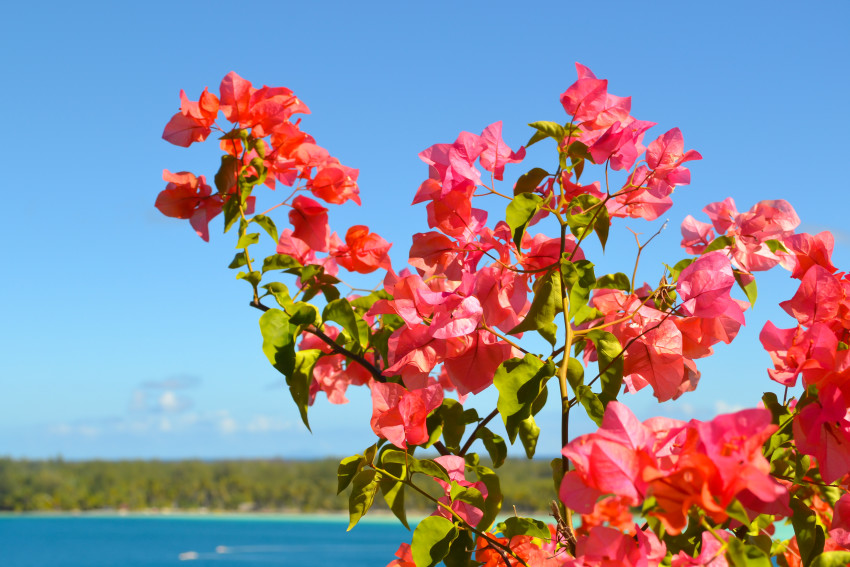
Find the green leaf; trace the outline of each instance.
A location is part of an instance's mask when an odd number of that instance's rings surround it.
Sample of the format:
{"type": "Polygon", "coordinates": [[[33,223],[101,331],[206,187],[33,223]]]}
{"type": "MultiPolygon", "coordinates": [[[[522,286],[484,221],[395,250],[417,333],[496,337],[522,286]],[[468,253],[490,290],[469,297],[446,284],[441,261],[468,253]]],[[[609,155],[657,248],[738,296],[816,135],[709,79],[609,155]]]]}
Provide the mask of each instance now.
{"type": "Polygon", "coordinates": [[[235,269],[243,266],[247,264],[246,256],[244,251],[236,253],[236,254],[233,260],[229,265],[228,268],[235,269]]]}
{"type": "Polygon", "coordinates": [[[295,359],[294,370],[291,376],[286,376],[286,381],[289,387],[290,393],[299,410],[302,420],[309,430],[310,428],[307,415],[310,393],[310,389],[313,379],[313,370],[317,361],[323,353],[318,349],[309,349],[305,350],[301,350],[295,353],[295,359]]]}
{"type": "Polygon", "coordinates": [[[229,155],[224,155],[221,159],[221,165],[214,177],[214,181],[219,194],[223,195],[228,193],[231,187],[235,186],[239,166],[239,162],[236,157],[229,155]]]}
{"type": "Polygon", "coordinates": [[[497,407],[503,419],[511,444],[515,441],[520,429],[520,424],[532,415],[532,405],[544,388],[546,380],[555,374],[554,364],[549,360],[545,363],[532,354],[526,354],[522,359],[514,358],[503,362],[498,368],[494,377],[494,384],[499,392],[497,407]]]}
{"type": "Polygon", "coordinates": [[[746,283],[744,278],[747,276],[753,277],[749,274],[745,274],[739,270],[733,270],[736,281],[744,292],[753,309],[757,298],[757,288],[756,281],[754,278],[748,283],[746,283]]]}
{"type": "Polygon", "coordinates": [[[597,396],[591,390],[587,385],[580,385],[576,390],[576,396],[585,409],[587,414],[597,425],[601,426],[605,408],[597,396]]]}
{"type": "Polygon", "coordinates": [[[668,267],[671,274],[672,280],[677,281],[679,276],[682,271],[696,261],[696,258],[686,258],[676,263],[672,268],[668,267]]]}
{"type": "Polygon", "coordinates": [[[262,272],[264,273],[271,270],[281,270],[286,269],[301,268],[302,266],[299,262],[290,256],[281,254],[276,254],[265,258],[263,264],[262,272]]]}
{"type": "Polygon", "coordinates": [[[514,195],[525,193],[533,192],[549,174],[546,170],[536,167],[519,177],[514,187],[514,195]]]}
{"type": "Polygon", "coordinates": [[[579,360],[573,358],[568,359],[567,380],[574,391],[581,385],[584,383],[584,368],[579,360]]]}
{"type": "Polygon", "coordinates": [[[360,454],[348,457],[341,460],[338,469],[338,490],[337,494],[339,494],[348,487],[352,480],[360,471],[366,463],[364,457],[360,454]]]}
{"type": "Polygon", "coordinates": [[[272,219],[262,214],[259,214],[252,217],[251,221],[256,223],[260,225],[273,240],[276,244],[279,239],[278,231],[272,219]]]}
{"type": "Polygon", "coordinates": [[[569,314],[571,318],[583,307],[588,303],[590,292],[595,286],[596,280],[593,264],[586,260],[581,260],[574,262],[567,260],[562,260],[560,264],[560,268],[565,286],[569,295],[569,314]]]}
{"type": "Polygon", "coordinates": [[[599,239],[602,250],[604,252],[608,237],[611,222],[607,208],[605,206],[601,206],[593,224],[593,229],[599,239]]]}
{"type": "Polygon", "coordinates": [[[622,290],[627,292],[631,292],[631,285],[629,277],[623,273],[620,272],[612,274],[608,274],[598,278],[595,285],[595,289],[615,289],[622,290]]]}
{"type": "Polygon", "coordinates": [[[504,463],[507,456],[507,449],[505,440],[500,436],[492,432],[489,428],[483,427],[477,431],[477,437],[481,439],[493,463],[494,468],[498,468],[504,463]]]}
{"type": "Polygon", "coordinates": [[[811,567],[845,567],[850,564],[850,551],[828,551],[814,558],[810,566],[811,567]]]}
{"type": "Polygon", "coordinates": [[[612,333],[595,329],[587,333],[587,338],[593,342],[596,348],[602,386],[599,399],[604,409],[610,401],[616,400],[621,388],[623,377],[623,365],[622,348],[617,338],[612,333]]]}
{"type": "Polygon", "coordinates": [[[791,497],[790,506],[793,511],[791,518],[804,567],[809,567],[814,558],[823,552],[825,540],[823,528],[817,524],[816,513],[807,504],[797,497],[791,497]]]}
{"type": "Polygon", "coordinates": [[[526,535],[549,541],[552,537],[546,523],[532,518],[511,516],[497,526],[502,533],[503,537],[510,539],[511,538],[518,535],[526,535]]]}
{"type": "Polygon", "coordinates": [[[729,516],[746,526],[750,526],[751,521],[745,509],[738,499],[734,499],[727,507],[726,511],[729,516]]]}
{"type": "Polygon", "coordinates": [[[787,253],[789,252],[788,250],[781,241],[774,239],[764,240],[764,245],[765,243],[773,254],[777,253],[779,251],[787,253]]]}
{"type": "MultiPolygon", "coordinates": [[[[379,483],[383,497],[388,506],[393,513],[408,530],[410,529],[406,516],[404,493],[404,483],[383,475],[379,483]]],[[[388,464],[384,466],[388,472],[399,478],[405,478],[406,474],[404,465],[398,464],[388,464]]]]}
{"type": "Polygon", "coordinates": [[[290,376],[293,372],[295,361],[295,346],[294,339],[295,329],[290,323],[289,317],[282,311],[277,309],[269,309],[260,318],[259,322],[263,340],[263,350],[272,365],[280,372],[286,376],[290,376]]]}
{"type": "Polygon", "coordinates": [[[382,463],[390,463],[407,464],[411,473],[417,473],[424,474],[433,478],[437,478],[446,482],[450,482],[449,476],[444,468],[433,460],[427,459],[420,460],[402,451],[394,450],[388,450],[382,454],[382,463]]]}
{"type": "Polygon", "coordinates": [[[538,141],[550,137],[554,139],[559,146],[566,135],[565,127],[555,122],[547,121],[538,121],[529,124],[529,126],[537,130],[537,134],[536,132],[525,146],[529,147],[538,141]]]}
{"type": "MultiPolygon", "coordinates": [[[[600,199],[588,194],[582,194],[572,199],[568,205],[566,211],[567,222],[570,228],[571,233],[575,236],[581,236],[591,228],[595,228],[604,208],[600,199]],[[580,212],[574,212],[578,208],[580,212]],[[592,210],[588,210],[594,207],[596,207],[592,210]]],[[[607,240],[608,223],[605,224],[605,236],[607,240]]]]}
{"type": "Polygon", "coordinates": [[[501,490],[499,477],[491,469],[481,466],[477,466],[475,471],[480,481],[483,482],[487,489],[488,495],[485,501],[484,515],[476,527],[478,530],[486,530],[491,526],[500,512],[503,499],[501,490]]]}
{"type": "Polygon", "coordinates": [[[349,499],[349,512],[350,520],[347,531],[350,531],[368,511],[372,506],[381,476],[377,471],[370,469],[363,469],[353,478],[351,493],[349,499]]]}
{"type": "Polygon", "coordinates": [[[730,537],[727,542],[727,551],[726,555],[731,564],[735,567],[773,567],[770,559],[760,548],[750,545],[748,545],[734,537],[730,537]]]}
{"type": "Polygon", "coordinates": [[[450,520],[440,516],[428,516],[419,523],[413,533],[411,551],[416,567],[434,567],[448,555],[451,544],[459,535],[459,531],[450,520]]]}
{"type": "Polygon", "coordinates": [[[458,536],[451,544],[449,553],[443,560],[446,567],[470,567],[470,556],[471,552],[474,548],[474,543],[468,530],[460,530],[458,536]]]}
{"type": "Polygon", "coordinates": [[[332,321],[340,324],[352,339],[359,344],[360,339],[360,335],[355,314],[347,299],[338,299],[328,303],[322,313],[322,322],[332,321]]]}
{"type": "Polygon", "coordinates": [[[463,406],[455,400],[446,397],[441,405],[437,409],[435,413],[442,422],[442,434],[446,447],[452,450],[459,450],[464,432],[468,422],[465,419],[463,406]]]}
{"type": "Polygon", "coordinates": [[[258,242],[259,242],[259,233],[246,233],[241,236],[238,241],[236,247],[238,249],[247,247],[258,242]]]}
{"type": "Polygon", "coordinates": [[[557,341],[557,325],[552,321],[541,326],[537,331],[548,343],[554,347],[557,341]]]}
{"type": "Polygon", "coordinates": [[[514,241],[518,251],[521,247],[522,237],[529,222],[539,210],[543,200],[541,196],[533,193],[521,193],[516,195],[506,209],[506,221],[511,229],[514,241]]]}
{"type": "Polygon", "coordinates": [[[484,499],[483,495],[478,489],[471,487],[466,487],[462,486],[455,481],[451,481],[450,498],[453,501],[460,501],[471,505],[481,510],[484,510],[484,499]]]}
{"type": "Polygon", "coordinates": [[[263,287],[273,296],[279,305],[285,309],[289,309],[294,305],[288,291],[288,288],[282,282],[271,282],[263,287]]]}
{"type": "Polygon", "coordinates": [[[530,416],[519,423],[519,429],[518,431],[520,439],[528,459],[532,459],[534,455],[540,430],[535,421],[533,416],[530,416]]]}
{"type": "Polygon", "coordinates": [[[547,273],[538,280],[531,306],[525,318],[517,326],[510,330],[508,334],[512,334],[539,329],[553,322],[556,315],[563,310],[563,291],[561,285],[561,275],[558,269],[547,273]]]}
{"type": "Polygon", "coordinates": [[[293,305],[290,314],[290,320],[291,324],[301,327],[305,327],[311,325],[318,326],[321,320],[319,316],[318,310],[314,305],[303,302],[298,302],[293,305]]]}
{"type": "Polygon", "coordinates": [[[240,272],[236,274],[236,279],[241,279],[249,282],[252,286],[256,287],[260,282],[262,278],[262,273],[255,271],[249,272],[240,272]]]}
{"type": "Polygon", "coordinates": [[[735,242],[734,238],[729,236],[724,236],[719,237],[715,239],[702,251],[702,255],[708,254],[710,252],[721,249],[734,246],[735,242]]]}

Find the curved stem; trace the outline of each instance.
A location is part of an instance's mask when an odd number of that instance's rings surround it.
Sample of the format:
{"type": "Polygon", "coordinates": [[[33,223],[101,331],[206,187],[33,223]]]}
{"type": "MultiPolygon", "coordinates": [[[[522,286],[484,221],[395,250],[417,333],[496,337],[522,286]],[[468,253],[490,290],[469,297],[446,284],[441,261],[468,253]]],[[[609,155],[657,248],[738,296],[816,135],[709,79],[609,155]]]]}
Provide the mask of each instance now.
{"type": "Polygon", "coordinates": [[[476,427],[470,435],[458,454],[458,456],[464,456],[471,446],[476,438],[477,434],[481,428],[485,427],[487,423],[493,419],[498,413],[498,409],[494,409],[491,413],[478,423],[476,427]]]}

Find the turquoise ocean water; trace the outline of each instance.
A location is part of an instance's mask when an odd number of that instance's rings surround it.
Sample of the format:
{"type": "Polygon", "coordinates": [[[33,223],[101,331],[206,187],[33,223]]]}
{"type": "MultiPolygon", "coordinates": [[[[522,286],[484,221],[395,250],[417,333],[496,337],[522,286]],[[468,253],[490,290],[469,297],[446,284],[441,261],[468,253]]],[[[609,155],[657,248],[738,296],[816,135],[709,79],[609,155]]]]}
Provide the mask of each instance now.
{"type": "Polygon", "coordinates": [[[331,517],[242,517],[206,515],[192,516],[121,517],[117,516],[0,516],[0,567],[199,567],[206,566],[229,567],[273,566],[350,567],[383,567],[392,560],[400,542],[410,542],[411,534],[395,520],[364,520],[350,532],[346,532],[347,519],[331,517]]]}

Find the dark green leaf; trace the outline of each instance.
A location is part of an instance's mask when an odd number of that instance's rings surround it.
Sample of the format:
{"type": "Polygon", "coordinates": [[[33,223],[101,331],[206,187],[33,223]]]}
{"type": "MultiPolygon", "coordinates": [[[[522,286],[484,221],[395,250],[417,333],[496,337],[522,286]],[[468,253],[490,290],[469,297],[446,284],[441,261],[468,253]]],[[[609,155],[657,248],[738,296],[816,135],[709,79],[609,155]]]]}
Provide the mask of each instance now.
{"type": "Polygon", "coordinates": [[[727,551],[726,555],[732,566],[737,567],[773,567],[770,559],[760,548],[750,545],[748,545],[734,537],[730,537],[727,542],[727,551]]]}
{"type": "MultiPolygon", "coordinates": [[[[387,476],[383,476],[379,483],[384,499],[392,512],[407,529],[410,529],[406,516],[404,492],[404,483],[396,480],[387,476]]],[[[398,478],[405,478],[406,474],[404,465],[392,463],[385,465],[386,471],[398,478]]]]}
{"type": "Polygon", "coordinates": [[[514,194],[533,192],[549,174],[546,170],[536,167],[519,177],[514,188],[514,194]]]}
{"type": "Polygon", "coordinates": [[[671,268],[669,268],[673,281],[677,281],[679,276],[682,271],[696,261],[696,258],[687,258],[682,260],[677,263],[671,268]]]}
{"type": "Polygon", "coordinates": [[[502,437],[492,432],[489,428],[484,427],[479,429],[477,435],[482,441],[493,463],[494,468],[500,467],[504,462],[507,456],[507,449],[505,441],[502,437]]]}
{"type": "Polygon", "coordinates": [[[374,469],[363,469],[353,478],[351,493],[349,499],[349,510],[350,522],[347,531],[350,531],[368,511],[372,506],[381,476],[374,469]]]}
{"type": "Polygon", "coordinates": [[[347,299],[337,299],[328,303],[324,309],[322,315],[323,322],[332,321],[341,325],[351,338],[359,344],[360,337],[357,325],[357,319],[347,299]]]}
{"type": "Polygon", "coordinates": [[[302,420],[309,430],[310,428],[307,415],[309,403],[310,389],[313,379],[313,370],[317,361],[322,354],[322,351],[318,349],[309,349],[296,352],[294,370],[292,375],[286,377],[286,381],[289,387],[292,398],[299,410],[302,420]]]}
{"type": "Polygon", "coordinates": [[[382,456],[382,463],[390,463],[407,464],[411,473],[417,473],[424,474],[433,478],[437,478],[446,482],[450,482],[447,472],[442,466],[432,460],[426,459],[421,460],[417,459],[411,455],[406,455],[404,451],[388,450],[382,456]]]}
{"type": "Polygon", "coordinates": [[[497,526],[504,536],[509,539],[518,535],[525,535],[539,538],[545,540],[550,540],[552,536],[546,523],[532,518],[512,516],[508,518],[497,526]]]}
{"type": "Polygon", "coordinates": [[[277,309],[269,309],[260,318],[259,322],[263,340],[263,350],[272,365],[280,372],[286,376],[290,376],[293,372],[295,361],[295,346],[294,339],[295,329],[290,323],[289,317],[282,311],[277,309]]]}
{"type": "Polygon", "coordinates": [[[411,551],[416,567],[434,567],[448,555],[451,544],[459,535],[459,531],[450,520],[440,516],[428,516],[419,523],[413,533],[411,551]]]}
{"type": "Polygon", "coordinates": [[[804,566],[808,567],[815,558],[823,552],[825,540],[824,531],[817,523],[816,513],[807,504],[797,497],[791,497],[790,506],[793,511],[791,518],[801,558],[804,566]]]}
{"type": "Polygon", "coordinates": [[[244,251],[237,252],[233,260],[227,268],[234,269],[238,268],[247,264],[246,256],[244,251]]]}
{"type": "Polygon", "coordinates": [[[501,490],[499,477],[490,469],[486,467],[480,466],[475,469],[480,481],[483,482],[487,489],[488,495],[485,501],[484,515],[482,519],[476,527],[478,530],[486,530],[491,526],[500,512],[503,499],[501,490]]]}
{"type": "Polygon", "coordinates": [[[468,530],[460,530],[457,538],[452,542],[449,553],[443,560],[446,567],[470,567],[470,558],[471,552],[474,548],[474,543],[468,530]]]}
{"type": "Polygon", "coordinates": [[[460,501],[471,505],[481,510],[484,510],[484,498],[482,494],[478,489],[471,487],[466,487],[462,486],[455,481],[451,481],[450,498],[453,501],[460,501]]]}
{"type": "Polygon", "coordinates": [[[251,221],[256,223],[260,225],[273,240],[277,244],[279,237],[277,229],[272,219],[262,214],[259,214],[252,217],[251,221]]]}
{"type": "Polygon", "coordinates": [[[513,334],[538,329],[551,323],[559,312],[563,311],[563,300],[560,271],[554,270],[547,273],[538,280],[531,306],[525,318],[517,326],[510,330],[508,334],[513,334]]]}
{"type": "Polygon", "coordinates": [[[516,195],[506,209],[506,221],[511,229],[514,242],[519,251],[523,235],[529,222],[539,210],[543,200],[541,196],[533,193],[521,193],[516,195]]]}
{"type": "Polygon", "coordinates": [[[494,377],[494,384],[499,392],[497,407],[504,421],[511,443],[515,441],[521,423],[530,416],[533,403],[541,392],[547,379],[554,375],[555,370],[554,365],[550,360],[545,363],[532,354],[527,354],[521,359],[516,358],[503,362],[498,368],[494,377]]]}
{"type": "Polygon", "coordinates": [[[557,324],[552,321],[541,326],[537,331],[544,339],[554,347],[557,341],[557,324]]]}
{"type": "Polygon", "coordinates": [[[600,241],[601,247],[604,252],[608,237],[611,222],[607,208],[605,206],[601,206],[595,218],[593,228],[600,241]]]}
{"type": "Polygon", "coordinates": [[[617,289],[629,292],[631,291],[631,285],[629,277],[623,273],[619,272],[617,273],[605,275],[597,279],[595,287],[597,289],[617,289]]]}
{"type": "Polygon", "coordinates": [[[338,490],[337,494],[339,494],[349,486],[355,475],[359,473],[365,463],[365,458],[360,454],[342,459],[338,468],[338,490]]]}
{"type": "Polygon", "coordinates": [[[223,195],[228,193],[231,187],[235,186],[237,173],[239,168],[239,162],[235,156],[225,155],[221,159],[221,165],[214,177],[214,181],[219,194],[223,195]]]}
{"type": "Polygon", "coordinates": [[[318,310],[314,305],[303,302],[296,302],[293,306],[290,312],[290,323],[300,327],[306,327],[312,325],[318,325],[320,321],[318,310]]]}
{"type": "Polygon", "coordinates": [[[459,450],[467,422],[464,418],[464,408],[459,402],[447,397],[434,413],[442,420],[442,434],[446,447],[452,450],[459,450]]]}

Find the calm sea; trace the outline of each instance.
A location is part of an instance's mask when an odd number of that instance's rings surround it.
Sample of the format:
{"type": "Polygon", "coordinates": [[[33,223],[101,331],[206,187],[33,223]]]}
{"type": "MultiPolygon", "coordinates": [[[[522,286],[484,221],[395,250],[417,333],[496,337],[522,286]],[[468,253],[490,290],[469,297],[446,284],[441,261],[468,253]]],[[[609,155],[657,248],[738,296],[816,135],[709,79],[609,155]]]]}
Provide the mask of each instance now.
{"type": "Polygon", "coordinates": [[[411,534],[395,520],[364,520],[350,532],[346,532],[347,519],[316,517],[219,517],[215,516],[99,517],[0,516],[0,567],[160,567],[165,566],[198,567],[215,565],[219,567],[288,566],[337,567],[341,564],[350,567],[383,567],[392,560],[400,542],[410,542],[411,534]]]}

